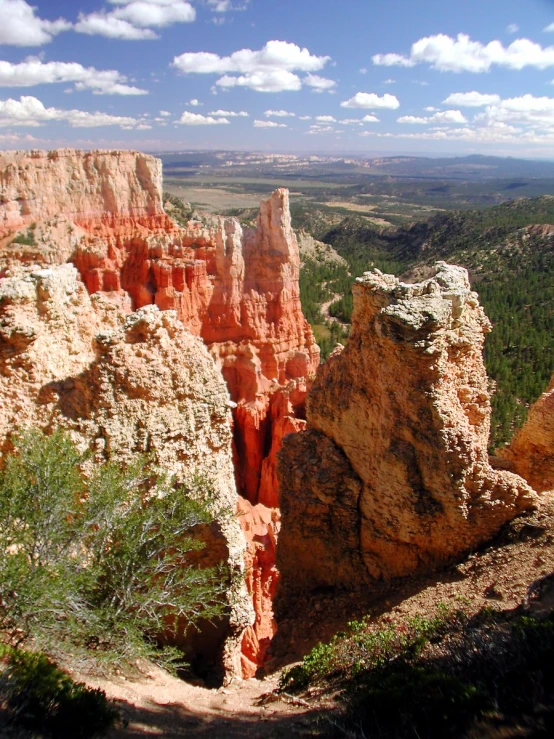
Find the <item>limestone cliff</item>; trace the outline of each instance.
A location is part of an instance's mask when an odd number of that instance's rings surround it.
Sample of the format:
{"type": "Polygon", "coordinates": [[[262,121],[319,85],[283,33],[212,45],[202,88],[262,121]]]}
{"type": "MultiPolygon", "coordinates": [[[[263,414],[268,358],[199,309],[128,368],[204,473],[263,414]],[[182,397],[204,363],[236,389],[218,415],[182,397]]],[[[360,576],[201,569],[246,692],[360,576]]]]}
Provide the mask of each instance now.
{"type": "Polygon", "coordinates": [[[365,274],[355,285],[352,335],[343,351],[336,351],[321,369],[307,398],[307,432],[286,437],[280,454],[278,472],[281,489],[282,529],[276,557],[285,593],[335,585],[351,587],[434,568],[484,542],[509,519],[533,505],[537,496],[522,479],[508,472],[497,472],[489,466],[487,451],[490,419],[490,401],[482,354],[483,340],[491,326],[470,287],[466,270],[438,262],[431,278],[411,286],[378,271],[365,274]]]}
{"type": "Polygon", "coordinates": [[[510,445],[499,452],[500,456],[505,460],[516,473],[520,475],[536,490],[540,492],[554,489],[554,376],[547,389],[530,409],[528,417],[524,425],[515,435],[510,445]]]}
{"type": "MultiPolygon", "coordinates": [[[[234,573],[244,572],[245,545],[238,523],[232,514],[237,504],[231,448],[230,400],[225,383],[202,341],[191,335],[172,311],[162,312],[155,306],[148,306],[125,316],[100,293],[90,298],[73,265],[61,265],[52,268],[15,268],[0,281],[0,450],[9,450],[11,434],[20,427],[33,426],[47,431],[60,426],[69,430],[80,447],[91,449],[97,462],[108,458],[126,460],[138,453],[151,453],[157,465],[183,483],[199,474],[214,493],[213,506],[219,511],[212,527],[204,534],[208,542],[206,563],[227,561],[234,573]]],[[[234,585],[229,592],[230,618],[220,629],[205,654],[221,660],[229,673],[240,674],[240,648],[243,631],[254,619],[246,591],[234,585]]]]}

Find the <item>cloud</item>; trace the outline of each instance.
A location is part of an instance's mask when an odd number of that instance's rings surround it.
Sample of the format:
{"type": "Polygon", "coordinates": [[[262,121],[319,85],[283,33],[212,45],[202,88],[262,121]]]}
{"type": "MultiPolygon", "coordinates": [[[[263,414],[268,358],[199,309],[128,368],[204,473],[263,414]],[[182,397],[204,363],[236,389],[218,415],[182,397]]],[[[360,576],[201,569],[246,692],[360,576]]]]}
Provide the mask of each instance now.
{"type": "Polygon", "coordinates": [[[92,35],[100,35],[110,38],[128,40],[143,40],[159,38],[152,28],[163,28],[178,23],[189,23],[194,21],[196,17],[196,12],[192,5],[184,0],[108,0],[113,5],[119,6],[109,12],[102,11],[88,14],[80,13],[75,28],[76,32],[92,35]]]}
{"type": "Polygon", "coordinates": [[[321,123],[336,123],[337,121],[333,116],[329,115],[319,115],[315,117],[315,120],[321,123]]]}
{"type": "Polygon", "coordinates": [[[481,73],[488,72],[492,66],[498,66],[518,70],[528,67],[543,69],[554,66],[554,46],[544,47],[525,38],[517,39],[506,47],[497,39],[485,45],[477,41],[473,41],[467,34],[459,34],[455,39],[443,34],[421,38],[412,45],[409,57],[396,54],[375,54],[372,59],[375,65],[412,67],[418,64],[427,64],[440,71],[481,73]]]}
{"type": "Polygon", "coordinates": [[[463,107],[480,107],[500,102],[500,96],[496,94],[484,94],[473,91],[472,92],[462,93],[454,93],[449,95],[443,102],[443,104],[457,105],[463,107]]]}
{"type": "Polygon", "coordinates": [[[329,92],[333,91],[336,87],[337,83],[333,80],[316,75],[310,74],[303,78],[303,83],[308,86],[312,88],[314,92],[329,92]]]}
{"type": "Polygon", "coordinates": [[[554,98],[542,97],[537,97],[527,94],[523,96],[501,100],[498,104],[488,106],[485,111],[476,116],[475,120],[488,125],[507,124],[518,125],[537,130],[554,130],[554,98]]]}
{"type": "Polygon", "coordinates": [[[510,23],[506,28],[506,31],[510,34],[514,34],[518,32],[520,30],[518,25],[514,23],[510,23]]]}
{"type": "Polygon", "coordinates": [[[319,57],[311,54],[309,50],[287,42],[274,40],[269,42],[260,50],[243,49],[235,52],[229,56],[223,57],[211,52],[187,52],[175,57],[171,65],[184,74],[213,74],[224,75],[215,82],[218,87],[229,88],[241,86],[260,92],[299,91],[304,83],[317,89],[330,89],[331,81],[310,74],[303,80],[294,72],[305,72],[310,73],[322,69],[329,60],[328,56],[319,57]]]}
{"type": "Polygon", "coordinates": [[[380,122],[378,121],[381,120],[374,115],[370,114],[363,116],[362,121],[365,123],[369,123],[380,122]]]}
{"type": "Polygon", "coordinates": [[[61,18],[55,21],[43,20],[36,15],[36,8],[30,5],[24,0],[0,0],[0,44],[19,46],[39,46],[51,42],[54,36],[71,28],[71,23],[61,18]]]}
{"type": "Polygon", "coordinates": [[[545,32],[554,32],[554,23],[551,23],[542,30],[545,32]]]}
{"type": "Polygon", "coordinates": [[[179,124],[192,126],[201,125],[214,125],[229,124],[230,122],[226,117],[211,117],[185,111],[182,115],[178,122],[179,124]]]}
{"type": "Polygon", "coordinates": [[[341,107],[349,108],[368,109],[396,109],[401,105],[395,95],[385,94],[380,97],[378,94],[372,93],[358,92],[357,94],[348,100],[341,103],[341,107]]]}
{"type": "Polygon", "coordinates": [[[389,78],[385,80],[381,83],[385,85],[396,84],[396,80],[392,79],[393,78],[389,78]]]}
{"type": "Polygon", "coordinates": [[[293,73],[283,70],[275,70],[271,71],[261,71],[251,73],[237,77],[226,75],[216,81],[216,85],[225,88],[230,88],[238,86],[243,86],[258,92],[270,92],[299,91],[302,86],[300,78],[293,73]]]}
{"type": "Polygon", "coordinates": [[[332,125],[323,125],[312,124],[310,128],[306,133],[313,135],[327,133],[336,132],[332,125]]]}
{"type": "Polygon", "coordinates": [[[345,125],[363,125],[362,120],[360,119],[344,119],[339,121],[340,124],[345,125]]]}
{"type": "Polygon", "coordinates": [[[197,13],[190,3],[183,0],[109,0],[114,4],[123,6],[110,13],[112,17],[126,21],[139,28],[146,28],[155,27],[160,28],[172,25],[176,23],[189,23],[194,21],[197,13]]]}
{"type": "Polygon", "coordinates": [[[313,119],[312,118],[312,116],[308,115],[304,115],[306,116],[300,116],[299,119],[300,120],[304,121],[313,119]]]}
{"type": "Polygon", "coordinates": [[[191,99],[187,104],[193,107],[197,107],[201,105],[200,101],[199,100],[195,98],[196,99],[191,99]]]}
{"type": "Polygon", "coordinates": [[[172,115],[171,112],[164,110],[160,110],[159,113],[160,116],[165,117],[169,117],[172,115]]]}
{"type": "Polygon", "coordinates": [[[148,94],[146,90],[127,85],[125,76],[114,70],[98,70],[93,67],[84,68],[80,63],[66,62],[50,62],[44,63],[38,58],[29,58],[23,62],[15,64],[5,61],[0,61],[0,86],[7,87],[30,87],[35,85],[74,82],[76,90],[91,90],[94,94],[103,95],[141,95],[148,94]]]}
{"type": "Polygon", "coordinates": [[[289,127],[285,124],[272,121],[254,120],[253,127],[260,128],[286,128],[289,127]]]}
{"type": "Polygon", "coordinates": [[[74,26],[74,30],[79,33],[90,35],[98,35],[113,39],[130,40],[151,40],[159,37],[152,30],[138,28],[126,21],[113,17],[115,16],[99,13],[93,13],[88,15],[79,14],[78,21],[74,26]]]}
{"type": "Polygon", "coordinates": [[[55,108],[46,108],[40,100],[31,96],[23,96],[18,100],[10,99],[0,102],[0,127],[17,126],[29,126],[36,127],[51,121],[65,121],[74,128],[95,127],[116,125],[125,128],[135,128],[146,125],[143,121],[138,121],[130,117],[116,116],[99,112],[92,113],[78,110],[63,110],[55,108]]]}
{"type": "Polygon", "coordinates": [[[249,0],[243,0],[242,4],[236,5],[233,4],[232,0],[206,0],[207,4],[214,13],[226,13],[232,11],[241,11],[246,10],[249,0]]]}
{"type": "Polygon", "coordinates": [[[296,117],[296,113],[283,110],[270,110],[265,110],[264,115],[267,117],[296,117]]]}
{"type": "Polygon", "coordinates": [[[467,120],[461,112],[457,110],[446,110],[448,111],[438,112],[431,116],[427,117],[403,116],[397,119],[397,123],[418,124],[440,123],[457,124],[467,123],[467,120]]]}
{"type": "Polygon", "coordinates": [[[249,114],[245,111],[234,112],[232,111],[218,110],[213,112],[208,113],[209,116],[218,117],[249,117],[249,114]]]}

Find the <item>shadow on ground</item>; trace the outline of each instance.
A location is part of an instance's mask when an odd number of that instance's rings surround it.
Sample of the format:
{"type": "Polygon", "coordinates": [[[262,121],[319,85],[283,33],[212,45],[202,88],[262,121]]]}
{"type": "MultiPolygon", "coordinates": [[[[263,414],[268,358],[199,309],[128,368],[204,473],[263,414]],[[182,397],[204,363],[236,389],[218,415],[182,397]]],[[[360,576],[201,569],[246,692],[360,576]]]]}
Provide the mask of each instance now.
{"type": "Polygon", "coordinates": [[[209,737],[215,739],[288,739],[292,737],[318,737],[320,733],[317,727],[320,713],[314,711],[301,714],[275,714],[270,705],[264,715],[242,714],[234,712],[227,718],[220,716],[198,715],[186,710],[181,705],[169,704],[164,706],[152,705],[145,707],[139,707],[118,700],[116,704],[120,711],[124,724],[107,733],[106,739],[127,739],[158,736],[167,739],[193,738],[209,737]]]}

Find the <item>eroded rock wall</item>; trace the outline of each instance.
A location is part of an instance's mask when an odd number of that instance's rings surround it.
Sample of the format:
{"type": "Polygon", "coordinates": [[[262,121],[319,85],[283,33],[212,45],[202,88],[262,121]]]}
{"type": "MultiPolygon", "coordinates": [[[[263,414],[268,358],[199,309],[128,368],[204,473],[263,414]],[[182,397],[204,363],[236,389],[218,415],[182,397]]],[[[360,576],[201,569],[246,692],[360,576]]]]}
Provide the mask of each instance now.
{"type": "MultiPolygon", "coordinates": [[[[102,433],[96,431],[97,416],[87,432],[97,446],[113,447],[113,438],[126,439],[133,449],[154,442],[157,421],[151,420],[147,429],[137,413],[137,428],[122,421],[121,415],[134,412],[119,389],[120,375],[108,378],[108,363],[117,366],[123,355],[96,339],[94,352],[106,357],[93,379],[91,365],[91,336],[114,329],[133,311],[156,306],[162,311],[173,311],[190,332],[204,341],[227,384],[234,405],[233,420],[235,474],[239,489],[251,504],[248,512],[238,516],[248,543],[248,560],[251,571],[264,574],[247,578],[253,602],[260,608],[244,662],[246,677],[254,673],[257,648],[261,660],[273,622],[270,594],[275,591],[278,575],[273,563],[274,549],[270,535],[254,542],[248,537],[270,516],[266,529],[277,532],[279,515],[275,464],[284,434],[303,428],[307,383],[319,364],[319,350],[301,309],[298,283],[300,262],[297,241],[291,226],[287,190],[277,190],[261,207],[256,229],[244,229],[236,219],[207,216],[181,227],[164,214],[161,193],[161,162],[137,152],[85,152],[62,150],[53,152],[8,152],[0,155],[0,279],[9,274],[8,283],[22,265],[35,265],[22,281],[32,293],[32,281],[42,284],[37,265],[54,269],[70,260],[78,269],[96,310],[89,313],[82,284],[66,301],[72,310],[61,310],[61,324],[53,329],[46,312],[45,323],[52,332],[57,358],[43,357],[44,363],[63,363],[59,373],[69,384],[63,398],[81,397],[80,424],[88,402],[92,400],[78,376],[115,385],[102,419],[102,433]],[[71,383],[78,383],[79,391],[71,395],[71,383]],[[65,330],[68,320],[72,325],[72,336],[65,330]]],[[[55,401],[36,406],[34,396],[20,393],[6,417],[7,426],[25,417],[44,425],[49,412],[51,427],[61,422],[55,401]],[[29,406],[21,416],[21,406],[29,406]]],[[[42,374],[32,371],[11,389],[5,384],[6,398],[11,398],[27,383],[46,398],[42,374]]],[[[155,404],[161,401],[164,383],[171,379],[160,369],[159,381],[152,377],[155,404]]],[[[4,329],[23,345],[29,338],[24,327],[4,329]]],[[[170,456],[179,445],[175,437],[167,452],[170,456]]],[[[206,455],[219,462],[208,444],[206,455]]],[[[23,310],[11,305],[6,314],[23,310]]],[[[181,455],[189,439],[183,436],[181,455]]],[[[139,390],[148,398],[148,387],[139,390]]],[[[30,362],[22,354],[17,361],[30,362]]]]}
{"type": "Polygon", "coordinates": [[[487,452],[491,408],[482,352],[484,336],[491,326],[471,289],[466,269],[438,263],[432,278],[411,286],[378,271],[365,274],[354,287],[353,329],[345,349],[338,351],[321,367],[307,400],[307,432],[286,437],[279,458],[278,474],[281,491],[282,529],[277,552],[283,594],[326,586],[356,587],[376,581],[433,569],[489,539],[508,519],[533,506],[537,495],[519,476],[490,468],[487,452]]]}
{"type": "MultiPolygon", "coordinates": [[[[18,428],[37,427],[47,431],[60,427],[69,430],[79,447],[91,450],[97,462],[110,458],[126,461],[138,454],[150,453],[158,466],[183,484],[200,475],[211,492],[215,518],[212,526],[203,534],[208,543],[202,562],[208,566],[224,560],[236,575],[244,572],[245,543],[237,519],[232,515],[239,501],[234,481],[231,443],[230,398],[223,379],[202,341],[188,332],[173,311],[162,312],[155,306],[148,306],[125,316],[101,294],[90,297],[75,268],[68,264],[44,269],[19,267],[0,280],[0,448],[4,453],[10,449],[12,435],[18,428]]],[[[229,590],[229,619],[219,629],[208,654],[214,660],[219,659],[229,674],[241,674],[241,645],[244,629],[253,622],[254,614],[245,587],[234,583],[229,590]]]]}

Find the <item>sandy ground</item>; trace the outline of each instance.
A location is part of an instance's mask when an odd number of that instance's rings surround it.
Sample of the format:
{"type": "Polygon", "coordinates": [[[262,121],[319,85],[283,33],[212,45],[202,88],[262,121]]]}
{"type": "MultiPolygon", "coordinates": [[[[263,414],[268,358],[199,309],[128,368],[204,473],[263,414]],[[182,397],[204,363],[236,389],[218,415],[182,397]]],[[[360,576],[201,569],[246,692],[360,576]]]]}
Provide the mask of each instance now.
{"type": "Polygon", "coordinates": [[[275,675],[262,680],[235,681],[229,686],[212,690],[182,681],[155,667],[149,667],[141,679],[127,680],[120,678],[116,680],[84,678],[89,685],[103,689],[110,698],[116,701],[126,726],[117,727],[107,735],[108,739],[127,739],[131,737],[166,737],[170,739],[181,737],[213,737],[222,738],[312,736],[310,706],[303,699],[275,693],[279,679],[275,675]]]}

